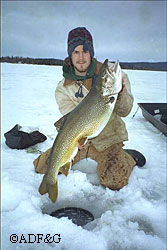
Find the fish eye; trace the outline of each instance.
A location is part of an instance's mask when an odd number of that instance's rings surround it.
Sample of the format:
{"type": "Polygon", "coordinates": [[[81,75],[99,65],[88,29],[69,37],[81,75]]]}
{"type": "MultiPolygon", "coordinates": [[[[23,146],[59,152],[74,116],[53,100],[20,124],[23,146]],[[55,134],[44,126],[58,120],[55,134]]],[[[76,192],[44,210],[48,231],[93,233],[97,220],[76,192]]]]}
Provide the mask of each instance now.
{"type": "Polygon", "coordinates": [[[111,103],[114,102],[115,98],[112,96],[111,95],[110,100],[111,103]]]}

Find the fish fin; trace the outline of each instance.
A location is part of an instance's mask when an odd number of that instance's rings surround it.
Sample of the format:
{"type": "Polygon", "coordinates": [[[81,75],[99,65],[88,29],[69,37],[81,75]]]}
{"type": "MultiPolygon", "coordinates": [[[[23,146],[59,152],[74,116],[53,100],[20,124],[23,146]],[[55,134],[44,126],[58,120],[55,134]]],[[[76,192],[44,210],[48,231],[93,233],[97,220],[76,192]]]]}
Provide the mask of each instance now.
{"type": "Polygon", "coordinates": [[[55,126],[57,131],[59,132],[63,127],[65,122],[66,122],[67,118],[71,112],[68,113],[62,117],[57,121],[54,123],[54,127],[55,126]]]}
{"type": "Polygon", "coordinates": [[[87,137],[83,138],[81,138],[78,142],[78,149],[81,150],[83,146],[84,145],[85,145],[87,141],[87,137]]]}
{"type": "Polygon", "coordinates": [[[39,190],[38,190],[41,195],[46,194],[48,192],[46,180],[44,179],[47,177],[44,176],[42,181],[39,187],[39,190]]]}
{"type": "Polygon", "coordinates": [[[52,184],[47,184],[46,181],[46,177],[44,176],[39,188],[39,192],[42,196],[43,195],[47,193],[49,194],[49,197],[52,201],[53,202],[55,203],[57,199],[58,195],[58,184],[57,180],[56,183],[51,185],[52,184]]]}
{"type": "Polygon", "coordinates": [[[54,127],[55,126],[57,131],[59,132],[63,127],[64,124],[66,120],[66,119],[63,115],[63,117],[59,119],[59,120],[54,123],[54,127]]]}
{"type": "Polygon", "coordinates": [[[67,176],[71,167],[71,162],[69,162],[67,163],[60,168],[59,171],[65,175],[66,176],[67,176]]]}
{"type": "Polygon", "coordinates": [[[51,185],[48,185],[48,191],[49,197],[52,201],[54,204],[56,202],[58,195],[58,183],[56,180],[56,183],[51,185]]]}

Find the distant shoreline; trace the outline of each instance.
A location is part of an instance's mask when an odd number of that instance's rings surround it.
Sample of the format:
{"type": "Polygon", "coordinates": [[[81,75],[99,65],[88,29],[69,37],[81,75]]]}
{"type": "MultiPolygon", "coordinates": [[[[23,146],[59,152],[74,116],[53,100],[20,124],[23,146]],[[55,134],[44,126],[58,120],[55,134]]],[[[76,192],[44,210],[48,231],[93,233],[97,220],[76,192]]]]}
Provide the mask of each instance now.
{"type": "MultiPolygon", "coordinates": [[[[15,57],[11,57],[8,56],[4,57],[0,57],[0,63],[6,62],[9,63],[28,64],[46,65],[53,66],[62,66],[64,62],[65,61],[61,59],[47,58],[41,58],[15,57]]],[[[143,70],[162,71],[167,71],[167,62],[120,62],[120,65],[122,69],[143,70]]]]}

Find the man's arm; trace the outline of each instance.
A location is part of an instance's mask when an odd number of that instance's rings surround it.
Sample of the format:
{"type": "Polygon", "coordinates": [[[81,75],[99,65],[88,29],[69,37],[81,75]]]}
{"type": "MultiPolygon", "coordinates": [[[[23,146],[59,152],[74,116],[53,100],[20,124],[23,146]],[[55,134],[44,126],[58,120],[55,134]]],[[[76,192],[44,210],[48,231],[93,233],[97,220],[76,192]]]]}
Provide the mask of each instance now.
{"type": "Polygon", "coordinates": [[[120,116],[121,117],[126,117],[130,112],[133,106],[133,103],[134,99],[132,95],[131,90],[130,82],[128,76],[125,72],[122,71],[122,89],[118,95],[118,96],[114,110],[116,114],[120,116]]]}
{"type": "Polygon", "coordinates": [[[64,79],[58,84],[58,85],[55,91],[55,96],[57,104],[58,104],[59,110],[60,111],[62,115],[64,115],[68,113],[73,110],[76,106],[72,100],[71,99],[68,93],[67,92],[65,87],[63,87],[64,79]]]}

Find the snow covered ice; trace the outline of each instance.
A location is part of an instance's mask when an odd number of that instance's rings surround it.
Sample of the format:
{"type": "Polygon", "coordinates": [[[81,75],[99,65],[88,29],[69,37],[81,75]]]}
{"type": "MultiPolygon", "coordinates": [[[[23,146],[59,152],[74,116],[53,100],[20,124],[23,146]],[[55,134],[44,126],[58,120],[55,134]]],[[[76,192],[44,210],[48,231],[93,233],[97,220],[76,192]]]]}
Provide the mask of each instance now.
{"type": "Polygon", "coordinates": [[[1,63],[1,93],[2,97],[1,108],[2,119],[1,135],[1,167],[2,199],[1,210],[2,226],[1,244],[3,250],[23,249],[46,250],[52,249],[67,250],[166,250],[166,137],[143,117],[140,108],[132,120],[133,115],[137,109],[139,102],[166,102],[166,72],[125,70],[130,79],[135,100],[133,108],[128,117],[124,118],[129,134],[129,141],[125,143],[125,148],[137,149],[144,154],[147,160],[146,164],[142,169],[135,166],[129,180],[129,184],[119,191],[113,191],[100,185],[96,173],[96,162],[90,159],[81,161],[74,166],[67,178],[63,175],[58,175],[59,191],[58,200],[54,205],[46,195],[42,196],[37,192],[43,176],[34,172],[33,160],[40,154],[27,153],[27,149],[21,150],[10,149],[5,143],[4,133],[11,129],[16,124],[21,125],[23,131],[29,132],[37,129],[47,136],[47,140],[37,145],[38,150],[44,151],[51,147],[57,133],[53,123],[61,117],[54,95],[54,91],[58,82],[62,77],[62,68],[58,66],[47,66],[1,63]],[[71,220],[64,218],[57,219],[48,215],[57,209],[70,206],[83,208],[89,210],[95,217],[94,221],[82,227],[73,224],[71,220]],[[44,237],[48,234],[53,235],[60,234],[61,239],[59,244],[56,235],[52,243],[44,242],[44,237]],[[12,233],[16,235],[16,243],[12,243],[12,233]],[[37,244],[37,234],[44,234],[37,244]],[[31,236],[30,243],[27,239],[31,236]]]}

